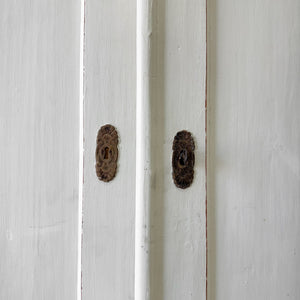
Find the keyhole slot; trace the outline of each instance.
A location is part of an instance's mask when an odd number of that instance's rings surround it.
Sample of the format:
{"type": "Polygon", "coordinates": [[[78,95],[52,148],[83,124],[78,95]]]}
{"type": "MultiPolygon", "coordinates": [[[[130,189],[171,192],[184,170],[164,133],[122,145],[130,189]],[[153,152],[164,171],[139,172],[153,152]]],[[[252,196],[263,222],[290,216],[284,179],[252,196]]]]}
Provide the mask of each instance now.
{"type": "Polygon", "coordinates": [[[181,167],[185,167],[187,162],[187,150],[185,149],[183,150],[181,150],[179,156],[179,166],[181,167]]]}
{"type": "Polygon", "coordinates": [[[106,147],[104,149],[104,158],[106,161],[109,157],[109,149],[110,148],[106,147]]]}

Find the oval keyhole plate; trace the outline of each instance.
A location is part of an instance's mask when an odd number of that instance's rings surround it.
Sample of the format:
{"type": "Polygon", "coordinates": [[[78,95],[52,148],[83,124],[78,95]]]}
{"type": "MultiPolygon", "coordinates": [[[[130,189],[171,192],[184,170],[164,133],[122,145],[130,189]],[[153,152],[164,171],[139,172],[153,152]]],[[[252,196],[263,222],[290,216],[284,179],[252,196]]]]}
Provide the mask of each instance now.
{"type": "Polygon", "coordinates": [[[194,175],[194,167],[195,159],[194,152],[195,146],[193,138],[190,132],[184,130],[179,132],[178,132],[174,138],[173,145],[172,167],[173,169],[173,180],[175,184],[178,188],[184,189],[188,187],[192,184],[194,175]]]}
{"type": "Polygon", "coordinates": [[[118,152],[118,135],[116,130],[114,126],[108,124],[103,126],[102,126],[98,132],[97,139],[96,154],[95,152],[96,162],[96,173],[99,180],[107,182],[111,181],[115,176],[117,168],[118,152]]]}

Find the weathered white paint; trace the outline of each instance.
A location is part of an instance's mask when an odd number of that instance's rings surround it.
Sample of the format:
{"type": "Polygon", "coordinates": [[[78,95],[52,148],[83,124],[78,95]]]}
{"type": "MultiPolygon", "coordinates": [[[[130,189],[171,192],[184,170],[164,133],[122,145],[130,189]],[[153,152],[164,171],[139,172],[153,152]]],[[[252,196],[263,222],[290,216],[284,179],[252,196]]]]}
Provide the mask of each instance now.
{"type": "Polygon", "coordinates": [[[135,54],[136,20],[136,0],[126,1],[122,0],[110,1],[86,0],[85,13],[85,56],[84,137],[83,235],[82,262],[82,300],[96,299],[115,300],[134,299],[134,236],[135,202],[135,167],[136,157],[135,153],[136,77],[136,58],[135,54]],[[119,133],[119,159],[116,177],[109,183],[99,181],[95,172],[95,153],[97,132],[101,126],[108,123],[114,125],[119,133]]]}
{"type": "Polygon", "coordinates": [[[0,271],[0,299],[18,300],[23,299],[76,299],[78,178],[78,132],[79,46],[80,10],[79,1],[58,0],[36,0],[28,1],[17,0],[13,1],[1,1],[0,6],[0,54],[1,67],[0,76],[0,134],[1,138],[0,151],[0,218],[1,222],[0,231],[1,266],[0,271]]]}
{"type": "Polygon", "coordinates": [[[205,299],[206,289],[206,257],[205,176],[205,90],[206,68],[206,2],[201,0],[190,1],[171,0],[167,1],[149,1],[137,2],[144,5],[138,6],[138,17],[145,18],[137,21],[141,27],[137,32],[137,49],[141,51],[138,55],[138,89],[137,106],[138,110],[137,123],[137,142],[138,148],[137,183],[137,211],[137,218],[142,218],[137,223],[137,251],[136,263],[141,265],[136,266],[136,299],[174,300],[191,299],[205,299]],[[193,185],[184,191],[176,188],[173,182],[171,164],[173,139],[176,133],[184,129],[191,131],[196,143],[196,154],[195,177],[193,185]],[[139,253],[139,249],[150,253],[139,253]]]}
{"type": "Polygon", "coordinates": [[[151,103],[151,59],[150,53],[152,45],[152,0],[137,0],[136,60],[137,69],[136,76],[136,137],[136,200],[135,231],[135,300],[146,300],[150,299],[150,274],[149,263],[150,223],[151,179],[151,143],[150,139],[151,129],[151,117],[150,113],[151,103]]]}
{"type": "Polygon", "coordinates": [[[205,160],[205,92],[206,70],[206,4],[204,0],[182,1],[177,0],[140,2],[136,11],[136,1],[105,1],[87,0],[85,17],[86,23],[85,70],[86,77],[84,143],[83,254],[83,299],[134,299],[134,256],[135,260],[135,300],[153,299],[160,300],[204,299],[206,292],[206,271],[205,160]],[[97,130],[105,123],[115,124],[120,136],[120,156],[117,177],[109,183],[98,182],[94,167],[97,130]],[[178,131],[184,129],[191,131],[196,143],[196,159],[194,184],[188,189],[183,191],[175,187],[172,178],[171,162],[173,138],[178,131]],[[136,191],[136,254],[134,250],[135,187],[136,191]],[[139,24],[145,25],[136,29],[136,14],[139,24]],[[145,246],[148,253],[143,250],[140,246],[145,246]],[[135,165],[137,169],[137,176],[135,180],[135,165]],[[137,73],[135,66],[137,60],[137,73]]]}
{"type": "Polygon", "coordinates": [[[208,154],[208,218],[209,222],[208,237],[209,247],[208,276],[209,290],[208,299],[241,299],[245,300],[262,299],[300,299],[300,188],[300,35],[300,4],[299,0],[227,1],[208,1],[209,29],[208,33],[209,41],[208,57],[209,75],[208,104],[208,139],[209,143],[208,154]]]}

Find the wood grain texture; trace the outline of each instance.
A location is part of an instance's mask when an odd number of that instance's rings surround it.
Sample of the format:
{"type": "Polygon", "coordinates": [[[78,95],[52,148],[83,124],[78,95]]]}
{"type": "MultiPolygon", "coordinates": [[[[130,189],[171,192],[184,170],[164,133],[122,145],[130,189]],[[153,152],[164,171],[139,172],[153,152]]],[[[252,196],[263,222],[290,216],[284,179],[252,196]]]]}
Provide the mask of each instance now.
{"type": "Polygon", "coordinates": [[[0,298],[12,300],[27,299],[39,300],[44,299],[76,299],[77,251],[78,166],[78,124],[79,82],[79,47],[80,5],[79,1],[57,0],[38,0],[28,1],[17,0],[13,1],[1,1],[0,6],[0,54],[1,67],[0,76],[0,133],[1,139],[0,150],[1,154],[0,161],[0,244],[1,254],[0,283],[0,298]]]}
{"type": "Polygon", "coordinates": [[[208,237],[209,246],[208,275],[209,290],[208,299],[240,299],[249,300],[300,299],[300,188],[300,55],[300,4],[299,0],[225,1],[208,1],[209,23],[208,61],[209,71],[208,108],[208,139],[209,143],[208,154],[208,218],[209,222],[208,237]]]}
{"type": "Polygon", "coordinates": [[[115,300],[134,299],[134,226],[135,204],[135,126],[136,80],[135,51],[136,23],[136,4],[134,0],[126,1],[121,0],[110,1],[86,0],[85,15],[85,57],[84,140],[83,233],[82,264],[82,300],[96,299],[115,300]],[[112,181],[107,183],[99,181],[95,172],[95,160],[96,138],[99,128],[107,123],[115,126],[119,136],[119,156],[116,176],[112,181]]]}

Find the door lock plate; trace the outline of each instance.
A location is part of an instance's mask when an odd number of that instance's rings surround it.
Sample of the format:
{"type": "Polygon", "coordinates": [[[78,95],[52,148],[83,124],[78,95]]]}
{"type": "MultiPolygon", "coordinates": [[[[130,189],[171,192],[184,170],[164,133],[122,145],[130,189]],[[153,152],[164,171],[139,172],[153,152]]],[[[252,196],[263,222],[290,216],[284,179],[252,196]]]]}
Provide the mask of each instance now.
{"type": "Polygon", "coordinates": [[[184,130],[179,132],[178,132],[174,138],[173,145],[172,167],[173,169],[173,180],[175,184],[178,188],[184,189],[188,187],[192,184],[194,175],[194,168],[195,158],[194,151],[195,147],[194,140],[190,132],[184,130]]]}
{"type": "Polygon", "coordinates": [[[99,180],[106,182],[110,181],[115,177],[117,169],[118,151],[118,134],[114,126],[109,124],[102,126],[98,132],[97,139],[96,154],[95,152],[96,162],[96,173],[99,180]]]}

